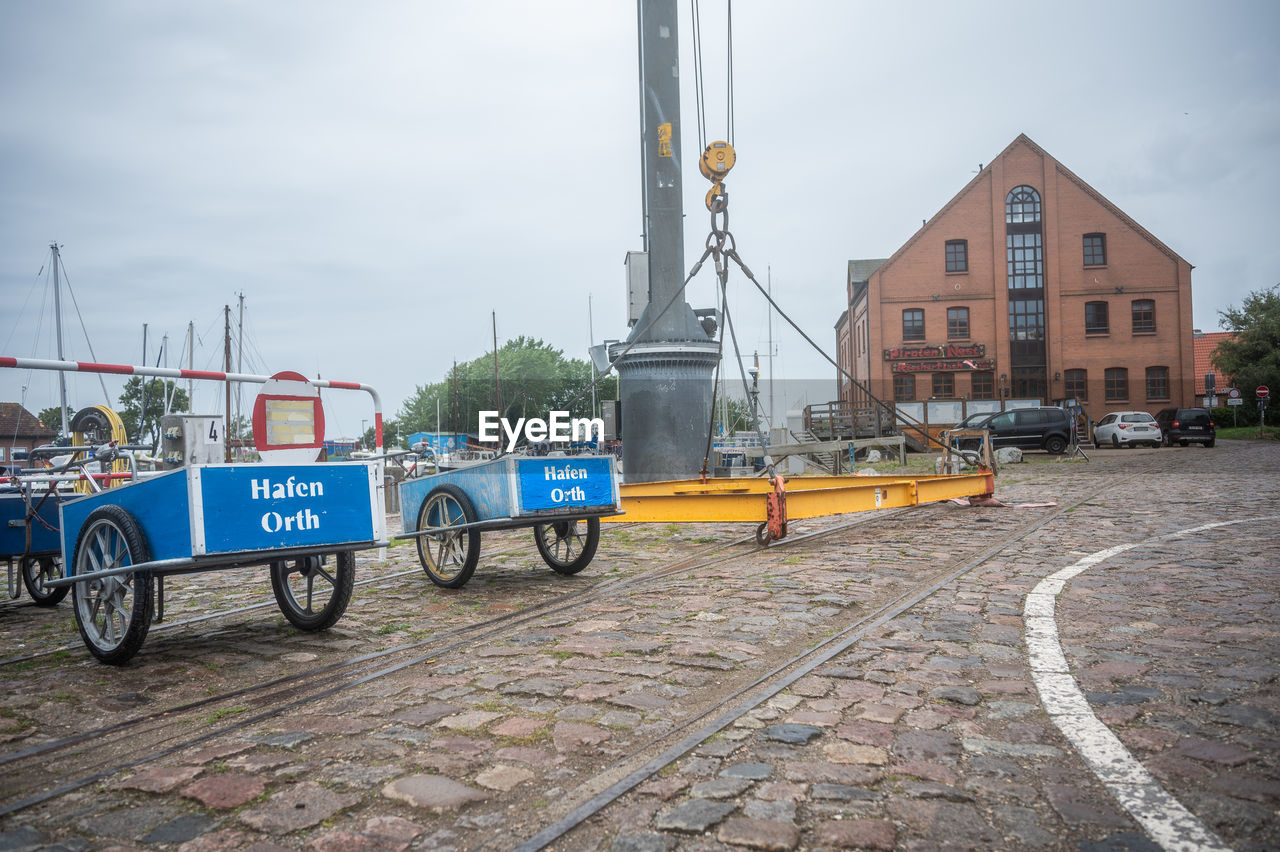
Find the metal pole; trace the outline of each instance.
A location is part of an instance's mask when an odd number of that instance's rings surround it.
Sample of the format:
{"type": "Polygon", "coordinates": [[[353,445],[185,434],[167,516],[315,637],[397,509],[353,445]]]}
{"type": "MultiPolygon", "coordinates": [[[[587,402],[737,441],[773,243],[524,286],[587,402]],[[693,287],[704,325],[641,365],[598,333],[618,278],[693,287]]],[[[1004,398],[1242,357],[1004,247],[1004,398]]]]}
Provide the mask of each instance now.
{"type": "MultiPolygon", "coordinates": [[[[642,120],[646,210],[649,277],[649,303],[634,329],[638,331],[648,325],[652,312],[662,310],[685,279],[683,230],[681,129],[679,93],[679,54],[676,0],[641,0],[641,40],[644,99],[642,120]]],[[[678,300],[646,332],[643,339],[651,341],[692,340],[703,341],[707,339],[691,309],[684,300],[678,300]]]]}
{"type": "Polygon", "coordinates": [[[774,387],[773,383],[774,377],[773,367],[774,347],[772,333],[772,303],[771,264],[767,269],[767,276],[768,292],[770,303],[768,307],[768,329],[769,349],[768,353],[769,371],[769,423],[771,430],[776,424],[774,402],[774,387]]]}
{"type": "MultiPolygon", "coordinates": [[[[141,378],[140,410],[138,430],[139,434],[134,439],[141,441],[145,435],[146,429],[147,400],[149,385],[147,379],[141,378]]],[[[142,359],[141,363],[145,366],[148,362],[147,353],[147,342],[148,323],[143,323],[142,359]]]]}
{"type": "MultiPolygon", "coordinates": [[[[243,316],[244,296],[242,291],[239,296],[238,330],[237,339],[237,359],[236,372],[242,372],[243,332],[243,316]]],[[[236,392],[236,416],[235,423],[238,431],[240,427],[241,419],[241,394],[239,385],[237,385],[236,392]]],[[[230,372],[229,366],[227,371],[230,372]]]]}
{"type": "Polygon", "coordinates": [[[645,114],[645,68],[643,26],[643,0],[637,0],[637,30],[639,74],[639,101],[641,120],[639,137],[641,153],[642,231],[642,250],[648,251],[649,228],[648,183],[645,171],[645,153],[647,130],[644,120],[645,114]]]}
{"type": "Polygon", "coordinates": [[[495,407],[501,417],[502,415],[501,396],[499,378],[498,351],[496,328],[496,311],[491,312],[493,326],[494,366],[494,379],[495,407]]]}
{"type": "MultiPolygon", "coordinates": [[[[596,380],[597,376],[594,361],[589,354],[588,361],[590,366],[591,392],[591,417],[597,417],[597,412],[596,380]]],[[[588,354],[594,345],[593,319],[592,302],[592,294],[588,293],[588,300],[589,330],[589,339],[588,354]]]]}
{"type": "MultiPolygon", "coordinates": [[[[188,369],[194,370],[194,326],[193,322],[189,321],[188,332],[188,369]]],[[[189,378],[188,383],[188,411],[195,411],[193,391],[193,382],[189,378]]]]}
{"type": "MultiPolygon", "coordinates": [[[[55,321],[57,341],[57,350],[58,360],[64,360],[60,297],[60,283],[59,279],[60,253],[59,246],[55,242],[50,245],[52,252],[54,292],[55,300],[55,321]]],[[[67,416],[66,385],[65,374],[59,372],[61,437],[69,439],[69,432],[67,416]]]]}
{"type": "MultiPolygon", "coordinates": [[[[232,459],[232,438],[230,426],[231,408],[231,383],[229,379],[225,386],[224,433],[226,438],[225,445],[225,462],[230,463],[232,459]]],[[[231,373],[231,358],[229,305],[224,305],[224,351],[225,373],[231,373]]]]}

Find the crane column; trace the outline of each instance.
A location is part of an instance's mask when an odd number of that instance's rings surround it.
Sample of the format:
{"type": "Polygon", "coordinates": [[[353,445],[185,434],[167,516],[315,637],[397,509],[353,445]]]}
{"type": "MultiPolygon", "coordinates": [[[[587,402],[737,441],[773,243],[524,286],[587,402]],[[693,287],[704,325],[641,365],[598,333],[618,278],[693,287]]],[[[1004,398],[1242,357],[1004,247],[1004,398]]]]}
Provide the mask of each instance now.
{"type": "Polygon", "coordinates": [[[614,344],[611,357],[630,344],[631,348],[616,365],[621,403],[624,481],[645,482],[690,477],[700,470],[711,413],[713,375],[718,356],[716,343],[681,293],[677,295],[685,280],[679,83],[679,62],[676,0],[640,0],[640,32],[645,223],[649,281],[649,301],[625,344],[614,344]]]}

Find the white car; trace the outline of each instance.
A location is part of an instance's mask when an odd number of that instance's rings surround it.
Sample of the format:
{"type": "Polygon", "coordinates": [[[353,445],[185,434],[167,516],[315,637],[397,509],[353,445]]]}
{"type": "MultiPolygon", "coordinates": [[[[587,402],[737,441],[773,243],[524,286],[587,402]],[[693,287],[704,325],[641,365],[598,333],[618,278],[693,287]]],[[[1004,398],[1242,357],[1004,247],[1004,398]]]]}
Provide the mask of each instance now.
{"type": "Polygon", "coordinates": [[[1160,447],[1162,440],[1162,431],[1153,416],[1144,411],[1124,411],[1109,413],[1095,424],[1093,435],[1095,445],[1100,446],[1109,445],[1116,448],[1126,447],[1132,445],[1148,445],[1152,447],[1160,447]]]}

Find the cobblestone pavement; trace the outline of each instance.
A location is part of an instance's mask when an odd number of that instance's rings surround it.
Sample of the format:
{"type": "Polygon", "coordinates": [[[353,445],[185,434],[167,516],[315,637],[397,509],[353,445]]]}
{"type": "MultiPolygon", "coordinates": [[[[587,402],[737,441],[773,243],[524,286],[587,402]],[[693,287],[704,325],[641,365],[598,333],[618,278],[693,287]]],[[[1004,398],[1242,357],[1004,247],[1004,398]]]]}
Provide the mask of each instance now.
{"type": "Polygon", "coordinates": [[[0,849],[512,849],[624,777],[640,778],[634,787],[550,844],[561,850],[1157,848],[1144,825],[1124,810],[1066,736],[1074,722],[1042,704],[1027,651],[1027,595],[1046,577],[1116,544],[1132,546],[1085,568],[1057,594],[1053,618],[1067,668],[1092,711],[1158,784],[1225,844],[1241,850],[1280,847],[1280,694],[1277,687],[1280,446],[1221,440],[1215,449],[1098,450],[1087,463],[1033,455],[1000,473],[996,491],[1012,508],[931,507],[792,525],[793,542],[726,560],[713,551],[752,532],[729,524],[606,526],[597,560],[575,578],[542,567],[527,531],[485,536],[480,568],[467,588],[448,592],[430,586],[408,545],[360,556],[352,606],[335,630],[298,634],[278,615],[263,569],[175,578],[168,591],[167,621],[123,670],[98,665],[79,644],[67,602],[53,610],[9,604],[0,615],[0,657],[42,656],[0,664],[0,752],[8,755],[49,740],[417,641],[419,661],[289,709],[288,695],[245,694],[184,715],[185,727],[94,737],[87,756],[56,752],[35,770],[0,764],[6,794],[134,759],[137,765],[0,819],[0,849]],[[570,608],[495,626],[493,635],[453,650],[440,635],[613,579],[610,593],[583,597],[570,608]],[[843,634],[849,647],[780,688],[766,675],[809,648],[843,634]],[[666,766],[654,758],[725,713],[733,719],[666,766]],[[903,595],[938,586],[891,619],[868,620],[903,595]],[[655,580],[645,573],[688,557],[688,568],[655,580]],[[838,521],[856,523],[809,540],[798,535],[838,521]],[[192,624],[190,617],[256,604],[261,606],[192,624]],[[1021,539],[983,560],[984,550],[1016,533],[1021,539]],[[742,697],[763,688],[770,696],[756,706],[742,697]]]}

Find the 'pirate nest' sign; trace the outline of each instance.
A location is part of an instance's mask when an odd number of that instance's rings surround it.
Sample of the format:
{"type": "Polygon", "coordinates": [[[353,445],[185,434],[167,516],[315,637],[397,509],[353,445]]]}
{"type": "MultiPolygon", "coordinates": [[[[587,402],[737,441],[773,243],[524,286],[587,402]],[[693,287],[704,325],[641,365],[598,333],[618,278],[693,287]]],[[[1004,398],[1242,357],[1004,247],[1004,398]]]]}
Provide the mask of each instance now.
{"type": "Polygon", "coordinates": [[[883,355],[885,361],[891,362],[891,371],[896,373],[994,370],[994,361],[985,358],[985,344],[950,344],[936,346],[926,345],[885,349],[883,355]]]}

